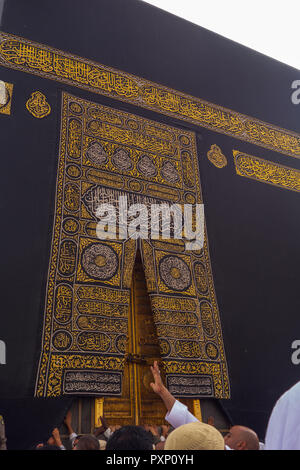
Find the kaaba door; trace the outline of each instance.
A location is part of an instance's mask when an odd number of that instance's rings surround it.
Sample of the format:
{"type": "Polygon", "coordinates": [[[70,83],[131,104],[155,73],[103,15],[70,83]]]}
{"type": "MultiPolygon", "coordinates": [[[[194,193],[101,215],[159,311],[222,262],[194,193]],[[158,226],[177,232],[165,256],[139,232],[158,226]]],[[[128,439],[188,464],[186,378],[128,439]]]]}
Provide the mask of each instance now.
{"type": "MultiPolygon", "coordinates": [[[[132,286],[131,306],[129,317],[129,337],[127,347],[127,359],[124,374],[123,389],[123,393],[121,397],[105,397],[102,404],[104,414],[110,424],[143,424],[147,423],[158,424],[163,423],[166,410],[162,402],[151,389],[150,383],[153,379],[150,368],[154,361],[160,359],[159,347],[149,298],[146,287],[146,282],[140,254],[138,251],[133,275],[132,286]]],[[[98,414],[96,405],[95,416],[98,414]]]]}
{"type": "MultiPolygon", "coordinates": [[[[148,293],[146,287],[146,282],[140,253],[138,250],[133,274],[131,304],[129,319],[129,339],[127,347],[127,359],[124,373],[123,392],[122,397],[100,397],[95,399],[81,398],[73,403],[72,410],[74,427],[78,433],[89,433],[93,432],[94,427],[99,425],[99,417],[104,415],[109,425],[146,424],[163,424],[166,411],[165,406],[152,390],[150,384],[153,379],[150,368],[154,361],[160,359],[159,347],[148,293]]],[[[200,400],[181,399],[200,420],[201,420],[200,400]]]]}

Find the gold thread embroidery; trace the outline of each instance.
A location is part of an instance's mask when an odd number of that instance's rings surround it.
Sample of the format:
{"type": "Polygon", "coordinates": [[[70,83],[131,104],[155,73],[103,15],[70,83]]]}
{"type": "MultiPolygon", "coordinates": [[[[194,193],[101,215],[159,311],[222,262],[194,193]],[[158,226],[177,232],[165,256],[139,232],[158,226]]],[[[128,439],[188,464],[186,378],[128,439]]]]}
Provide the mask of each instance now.
{"type": "Polygon", "coordinates": [[[43,118],[49,115],[51,111],[51,108],[44,94],[38,91],[31,93],[31,97],[27,100],[26,105],[27,110],[35,117],[39,119],[43,118]]]}
{"type": "Polygon", "coordinates": [[[244,153],[236,150],[233,150],[234,159],[236,172],[238,175],[276,186],[281,188],[299,192],[300,190],[300,170],[298,170],[272,162],[253,156],[244,153]]]}
{"type": "Polygon", "coordinates": [[[225,156],[222,152],[220,148],[220,147],[215,144],[213,144],[210,149],[207,153],[207,158],[218,168],[222,168],[226,166],[227,164],[227,160],[225,156]]]}
{"type": "Polygon", "coordinates": [[[123,369],[125,360],[114,356],[110,357],[108,356],[104,357],[92,355],[91,356],[69,355],[59,355],[53,354],[51,358],[49,381],[48,397],[56,397],[61,394],[61,390],[64,372],[65,369],[73,370],[77,370],[81,368],[90,369],[104,370],[108,369],[121,372],[123,369]]]}
{"type": "Polygon", "coordinates": [[[222,391],[224,386],[221,379],[221,374],[220,365],[216,363],[212,363],[200,361],[191,361],[187,363],[178,361],[166,361],[165,369],[165,373],[172,374],[176,373],[187,374],[199,374],[203,375],[207,374],[212,376],[214,385],[216,399],[224,397],[222,391]]]}
{"type": "MultiPolygon", "coordinates": [[[[57,175],[55,216],[53,231],[45,310],[42,351],[36,386],[36,396],[58,396],[64,393],[76,393],[76,386],[83,393],[84,383],[72,382],[72,369],[81,374],[91,367],[95,376],[104,369],[106,376],[114,380],[115,363],[109,361],[108,356],[117,360],[121,371],[124,358],[130,298],[130,288],[136,245],[135,240],[98,240],[96,234],[96,210],[99,204],[104,202],[115,204],[119,196],[127,194],[129,204],[139,202],[149,204],[168,201],[169,192],[176,183],[177,198],[181,204],[192,197],[194,203],[202,201],[200,178],[194,134],[100,105],[63,93],[60,150],[57,175]],[[138,139],[124,145],[123,136],[133,128],[138,139]],[[103,129],[101,139],[93,135],[95,129],[104,128],[108,120],[108,141],[103,129]],[[165,144],[172,144],[173,156],[165,155],[165,144]],[[92,132],[87,124],[92,113],[94,122],[92,132]],[[106,365],[99,364],[99,355],[106,365]]],[[[207,374],[220,375],[213,379],[213,387],[208,387],[212,396],[228,398],[230,393],[220,320],[215,295],[206,235],[204,249],[195,253],[187,252],[183,241],[143,240],[141,244],[142,257],[162,354],[167,362],[174,359],[181,363],[171,380],[174,387],[183,387],[182,379],[189,381],[189,362],[199,357],[199,361],[213,361],[217,369],[210,365],[207,374]]],[[[188,387],[192,395],[198,395],[195,379],[188,387]]],[[[100,381],[102,390],[107,390],[105,383],[100,381]]],[[[114,388],[120,390],[121,378],[114,388]]]]}
{"type": "Polygon", "coordinates": [[[102,94],[168,115],[173,116],[215,131],[298,158],[300,158],[300,135],[295,133],[264,122],[177,91],[97,63],[6,33],[1,32],[0,37],[0,61],[1,65],[20,70],[54,80],[102,94]]]}

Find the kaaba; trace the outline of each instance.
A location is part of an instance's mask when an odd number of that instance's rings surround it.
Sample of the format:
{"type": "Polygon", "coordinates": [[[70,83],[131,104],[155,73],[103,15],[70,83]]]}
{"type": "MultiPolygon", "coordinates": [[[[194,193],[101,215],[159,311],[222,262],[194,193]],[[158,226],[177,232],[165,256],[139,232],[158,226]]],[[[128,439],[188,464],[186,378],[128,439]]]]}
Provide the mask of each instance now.
{"type": "Polygon", "coordinates": [[[80,429],[95,423],[103,413],[111,424],[163,423],[166,409],[152,390],[150,365],[158,359],[168,389],[200,419],[207,420],[209,413],[220,417],[219,429],[235,423],[253,428],[263,441],[271,410],[279,396],[298,380],[299,317],[298,276],[299,269],[300,147],[299,108],[294,104],[292,84],[300,77],[297,70],[139,0],[26,0],[1,0],[0,5],[0,109],[2,173],[1,196],[2,232],[0,358],[0,414],[4,416],[9,449],[27,449],[48,438],[53,428],[61,425],[68,409],[72,406],[80,429]],[[182,240],[120,238],[101,240],[97,236],[97,208],[100,203],[113,203],[123,195],[133,204],[204,204],[205,234],[202,248],[191,252],[182,240]]]}

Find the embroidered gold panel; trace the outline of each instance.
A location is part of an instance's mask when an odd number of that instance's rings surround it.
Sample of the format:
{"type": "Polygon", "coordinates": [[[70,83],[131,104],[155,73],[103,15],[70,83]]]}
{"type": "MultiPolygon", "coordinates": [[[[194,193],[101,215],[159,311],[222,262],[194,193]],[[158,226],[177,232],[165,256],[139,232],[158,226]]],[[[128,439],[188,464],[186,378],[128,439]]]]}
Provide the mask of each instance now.
{"type": "Polygon", "coordinates": [[[233,149],[233,151],[236,173],[241,176],[256,180],[265,183],[277,186],[281,188],[300,192],[300,171],[286,166],[265,160],[255,156],[248,155],[242,152],[233,149]]]}
{"type": "Polygon", "coordinates": [[[124,101],[190,122],[270,149],[293,157],[300,158],[300,135],[295,133],[205,101],[146,80],[94,62],[6,33],[0,32],[0,65],[16,69],[68,84],[124,101]]]}
{"type": "MultiPolygon", "coordinates": [[[[120,395],[122,390],[122,371],[124,371],[132,275],[137,245],[136,240],[99,240],[96,235],[97,209],[100,203],[116,204],[120,196],[127,196],[128,203],[202,203],[202,196],[195,138],[193,133],[178,129],[84,100],[65,93],[63,97],[59,160],[57,173],[55,214],[46,297],[42,351],[36,386],[36,396],[54,397],[63,394],[120,395]]],[[[143,240],[140,246],[165,374],[170,392],[182,397],[209,397],[228,398],[230,394],[228,376],[220,322],[211,269],[207,237],[203,249],[187,252],[183,240],[143,240]]]]}
{"type": "Polygon", "coordinates": [[[122,388],[122,396],[104,398],[102,414],[97,416],[105,416],[107,420],[110,424],[124,425],[131,425],[146,424],[150,422],[159,425],[164,423],[165,412],[165,407],[161,399],[153,391],[150,385],[153,379],[150,367],[155,360],[160,361],[160,350],[149,296],[147,291],[145,275],[140,254],[138,251],[135,261],[131,287],[131,305],[129,317],[128,343],[126,354],[127,359],[124,370],[122,388]]]}

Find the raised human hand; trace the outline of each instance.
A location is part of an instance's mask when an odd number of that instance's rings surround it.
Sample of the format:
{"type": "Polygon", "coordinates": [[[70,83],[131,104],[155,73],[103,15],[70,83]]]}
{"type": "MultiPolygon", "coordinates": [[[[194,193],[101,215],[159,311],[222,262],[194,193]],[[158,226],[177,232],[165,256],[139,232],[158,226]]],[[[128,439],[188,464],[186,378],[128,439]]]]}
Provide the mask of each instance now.
{"type": "Polygon", "coordinates": [[[57,446],[61,446],[62,444],[60,434],[58,428],[54,428],[52,432],[52,435],[55,441],[57,446]]]}
{"type": "Polygon", "coordinates": [[[151,382],[150,385],[154,392],[159,395],[165,390],[165,387],[162,381],[160,372],[157,361],[154,361],[154,365],[150,367],[152,374],[153,374],[154,382],[151,382]]]}
{"type": "Polygon", "coordinates": [[[108,425],[104,417],[100,416],[98,420],[99,425],[98,427],[94,429],[94,434],[96,437],[101,434],[102,434],[108,429],[108,425]]]}

